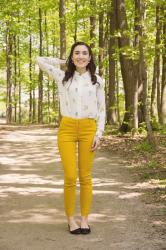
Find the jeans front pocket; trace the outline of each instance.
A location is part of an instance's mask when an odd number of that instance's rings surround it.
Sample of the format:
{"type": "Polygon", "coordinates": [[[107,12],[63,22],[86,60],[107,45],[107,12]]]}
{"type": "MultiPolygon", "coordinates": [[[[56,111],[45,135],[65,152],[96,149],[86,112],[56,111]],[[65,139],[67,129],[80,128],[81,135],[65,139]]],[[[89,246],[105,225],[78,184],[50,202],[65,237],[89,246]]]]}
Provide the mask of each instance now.
{"type": "Polygon", "coordinates": [[[89,118],[88,121],[89,119],[89,125],[94,126],[96,126],[96,120],[92,118],[93,119],[89,118]]]}
{"type": "Polygon", "coordinates": [[[89,119],[89,127],[90,131],[94,131],[95,132],[97,128],[97,124],[95,119],[89,119]]]}

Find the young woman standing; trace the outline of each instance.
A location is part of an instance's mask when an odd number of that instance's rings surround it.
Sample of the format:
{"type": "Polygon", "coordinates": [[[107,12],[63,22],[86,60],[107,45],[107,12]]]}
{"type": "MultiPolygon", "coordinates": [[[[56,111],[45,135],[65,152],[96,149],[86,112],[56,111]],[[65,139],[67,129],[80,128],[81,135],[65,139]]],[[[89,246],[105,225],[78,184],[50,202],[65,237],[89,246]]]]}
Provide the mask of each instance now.
{"type": "Polygon", "coordinates": [[[102,78],[95,74],[96,68],[94,63],[93,56],[90,46],[83,42],[77,42],[71,46],[70,54],[67,61],[56,58],[44,57],[38,57],[37,62],[41,70],[45,71],[57,82],[60,105],[60,109],[62,117],[58,131],[58,146],[64,171],[64,203],[65,211],[68,221],[68,225],[70,233],[75,234],[87,234],[91,232],[88,222],[88,215],[90,210],[92,198],[92,176],[91,178],[92,163],[96,150],[100,142],[100,139],[104,130],[105,122],[105,97],[104,84],[102,78]],[[78,154],[78,163],[80,190],[80,197],[81,219],[80,225],[77,224],[74,217],[76,200],[76,180],[77,152],[78,154]],[[68,67],[65,72],[60,69],[60,64],[64,64],[68,67]]]}

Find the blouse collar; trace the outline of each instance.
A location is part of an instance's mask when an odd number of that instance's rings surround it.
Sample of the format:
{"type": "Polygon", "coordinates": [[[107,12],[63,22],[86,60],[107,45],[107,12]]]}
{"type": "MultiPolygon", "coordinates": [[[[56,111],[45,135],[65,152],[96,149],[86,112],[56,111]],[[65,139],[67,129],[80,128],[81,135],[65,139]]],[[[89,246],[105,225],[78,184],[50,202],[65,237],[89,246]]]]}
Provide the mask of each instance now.
{"type": "Polygon", "coordinates": [[[82,73],[82,74],[75,70],[75,71],[74,75],[80,77],[85,77],[85,78],[90,75],[90,73],[88,69],[86,72],[82,73]]]}

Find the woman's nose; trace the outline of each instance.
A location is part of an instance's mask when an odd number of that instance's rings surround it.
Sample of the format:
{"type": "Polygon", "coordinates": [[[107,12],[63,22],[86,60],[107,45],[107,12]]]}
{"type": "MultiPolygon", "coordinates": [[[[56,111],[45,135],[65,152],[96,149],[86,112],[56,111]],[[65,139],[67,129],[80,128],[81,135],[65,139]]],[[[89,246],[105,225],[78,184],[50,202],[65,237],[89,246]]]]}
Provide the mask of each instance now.
{"type": "Polygon", "coordinates": [[[82,58],[83,56],[84,55],[80,54],[79,53],[78,58],[82,58]]]}
{"type": "Polygon", "coordinates": [[[78,58],[81,59],[85,59],[87,57],[85,55],[81,54],[80,54],[78,58]]]}

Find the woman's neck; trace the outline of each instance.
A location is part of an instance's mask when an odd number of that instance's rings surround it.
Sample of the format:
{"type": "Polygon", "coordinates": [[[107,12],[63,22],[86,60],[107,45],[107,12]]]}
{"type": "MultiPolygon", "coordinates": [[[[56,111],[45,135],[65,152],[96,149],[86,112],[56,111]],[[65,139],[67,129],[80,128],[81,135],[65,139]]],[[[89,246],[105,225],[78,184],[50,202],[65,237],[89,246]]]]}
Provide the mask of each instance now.
{"type": "Polygon", "coordinates": [[[76,71],[81,74],[85,73],[87,70],[86,68],[76,68],[76,71]]]}

